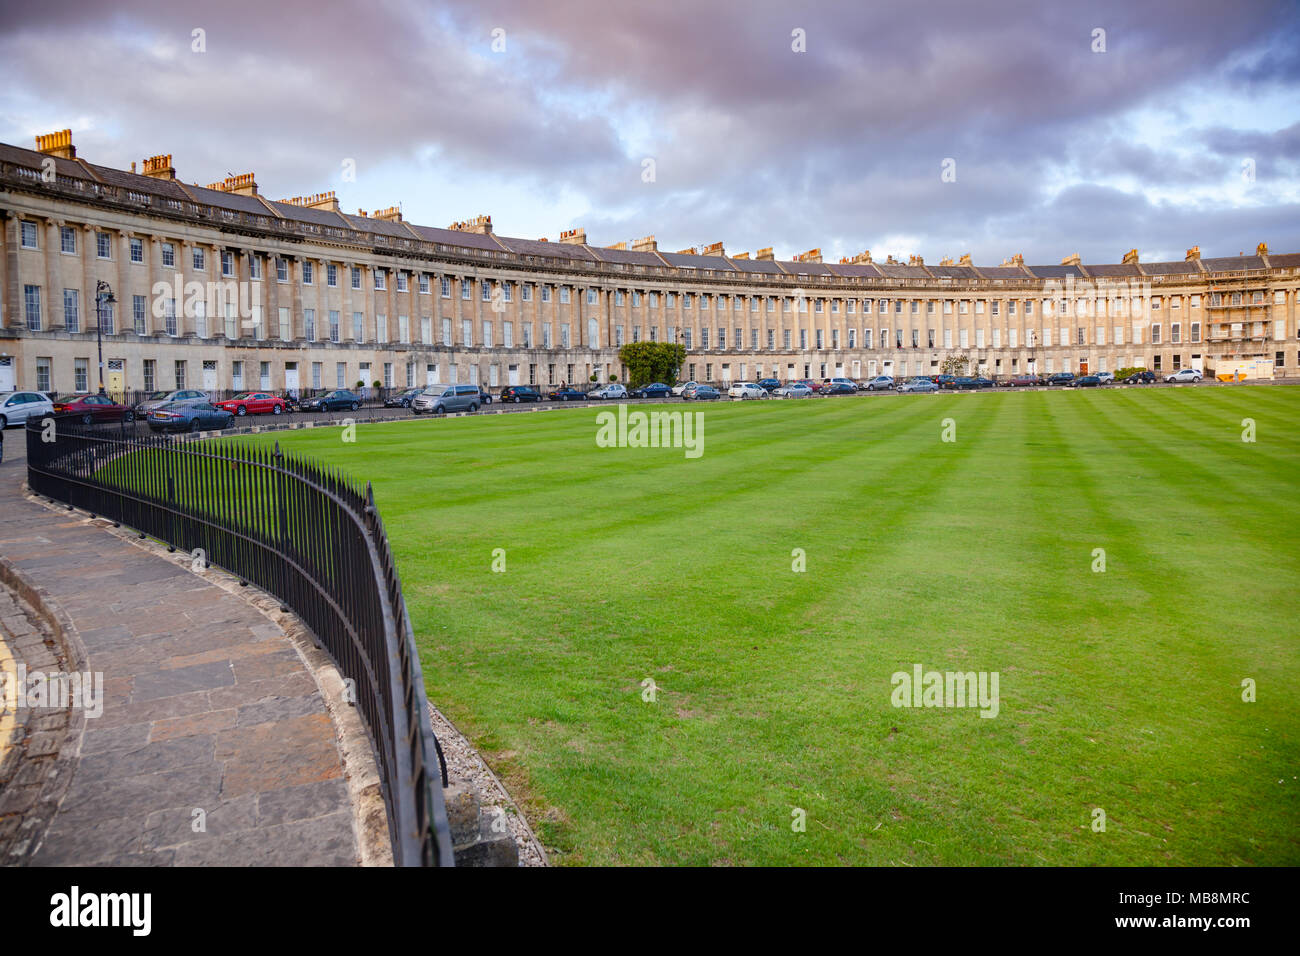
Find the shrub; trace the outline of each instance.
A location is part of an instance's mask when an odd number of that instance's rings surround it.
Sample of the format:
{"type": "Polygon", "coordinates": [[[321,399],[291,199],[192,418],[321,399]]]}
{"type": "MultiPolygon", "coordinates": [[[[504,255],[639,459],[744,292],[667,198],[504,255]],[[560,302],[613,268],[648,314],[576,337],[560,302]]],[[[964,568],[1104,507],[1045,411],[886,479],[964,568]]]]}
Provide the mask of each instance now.
{"type": "Polygon", "coordinates": [[[1145,367],[1137,366],[1139,367],[1129,367],[1118,369],[1114,372],[1116,380],[1121,380],[1140,372],[1146,371],[1145,367]]]}

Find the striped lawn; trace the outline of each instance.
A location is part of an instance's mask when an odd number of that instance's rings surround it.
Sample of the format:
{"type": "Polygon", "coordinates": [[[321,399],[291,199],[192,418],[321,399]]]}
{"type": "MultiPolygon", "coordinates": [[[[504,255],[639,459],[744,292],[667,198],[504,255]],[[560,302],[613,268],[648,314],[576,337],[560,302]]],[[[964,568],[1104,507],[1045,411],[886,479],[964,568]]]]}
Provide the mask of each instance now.
{"type": "Polygon", "coordinates": [[[704,456],[689,461],[680,449],[597,448],[596,409],[361,426],[349,445],[336,429],[276,435],[288,449],[313,455],[373,483],[403,574],[430,696],[479,747],[522,804],[557,861],[580,864],[1295,864],[1300,862],[1297,474],[1300,458],[1300,388],[1240,387],[872,397],[696,406],[704,417],[704,456]],[[1001,713],[983,720],[976,710],[893,708],[890,677],[917,664],[942,671],[998,671],[1001,713]],[[1242,702],[1242,679],[1256,681],[1258,701],[1242,702]],[[1257,441],[1242,442],[1243,418],[1256,421],[1257,441]],[[506,572],[492,572],[493,549],[505,549],[506,572]],[[955,423],[956,442],[941,442],[943,418],[955,423]],[[806,572],[792,572],[792,550],[806,553],[806,572]],[[654,703],[642,700],[647,677],[658,685],[654,703]],[[1105,549],[1106,571],[1094,572],[1094,549],[1105,549]],[[1096,807],[1106,812],[1106,832],[1093,831],[1096,807]],[[806,811],[806,831],[791,828],[797,810],[806,811]]]}

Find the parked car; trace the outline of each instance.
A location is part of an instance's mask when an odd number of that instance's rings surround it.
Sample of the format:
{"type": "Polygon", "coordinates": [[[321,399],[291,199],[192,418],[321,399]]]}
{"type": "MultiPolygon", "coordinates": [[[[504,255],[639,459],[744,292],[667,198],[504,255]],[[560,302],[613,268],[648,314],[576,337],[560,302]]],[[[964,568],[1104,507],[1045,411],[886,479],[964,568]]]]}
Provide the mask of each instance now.
{"type": "Polygon", "coordinates": [[[611,400],[624,399],[628,398],[628,393],[626,387],[619,383],[611,383],[594,390],[587,395],[588,398],[600,400],[611,400]]]}
{"type": "Polygon", "coordinates": [[[721,393],[710,386],[706,385],[697,384],[684,391],[682,396],[684,400],[716,400],[721,398],[721,393]]]}
{"type": "Polygon", "coordinates": [[[259,414],[270,413],[276,415],[284,414],[286,408],[286,404],[283,399],[266,392],[244,392],[231,399],[212,403],[217,407],[231,412],[240,417],[250,414],[259,414]]]}
{"type": "Polygon", "coordinates": [[[853,383],[840,380],[831,380],[830,382],[824,383],[821,390],[822,395],[855,394],[858,390],[857,386],[853,383]]]}
{"type": "Polygon", "coordinates": [[[149,412],[162,405],[178,401],[200,401],[207,402],[208,398],[205,392],[194,389],[184,389],[167,392],[163,391],[155,391],[134,406],[133,410],[136,416],[142,419],[147,417],[149,412]]]}
{"type": "Polygon", "coordinates": [[[931,379],[940,389],[951,388],[957,377],[950,374],[933,375],[931,379]]]}
{"type": "Polygon", "coordinates": [[[993,380],[983,376],[976,376],[974,380],[977,389],[989,389],[994,388],[996,383],[993,380]]]}
{"type": "Polygon", "coordinates": [[[1165,383],[1175,383],[1188,382],[1197,383],[1201,382],[1203,377],[1200,371],[1194,368],[1188,367],[1179,370],[1165,377],[1165,383]]]}
{"type": "Polygon", "coordinates": [[[1101,371],[1103,372],[1098,372],[1096,376],[1102,384],[1110,384],[1114,382],[1115,378],[1114,373],[1109,371],[1101,371]]]}
{"type": "Polygon", "coordinates": [[[883,375],[879,375],[869,380],[866,386],[866,390],[870,391],[881,390],[888,390],[893,389],[895,384],[894,380],[891,376],[883,375]]]}
{"type": "Polygon", "coordinates": [[[768,392],[756,383],[741,382],[732,385],[728,392],[729,397],[745,400],[765,399],[769,397],[768,392]]]}
{"type": "Polygon", "coordinates": [[[812,390],[802,383],[794,382],[784,386],[780,386],[771,393],[774,397],[786,399],[793,398],[809,398],[813,396],[812,390]]]}
{"type": "Polygon", "coordinates": [[[1157,380],[1154,372],[1147,370],[1143,370],[1132,374],[1124,380],[1126,384],[1144,384],[1153,383],[1157,380]]]}
{"type": "Polygon", "coordinates": [[[512,403],[517,404],[521,403],[538,402],[542,401],[542,396],[536,389],[525,386],[509,386],[502,391],[501,398],[502,403],[512,403]]]}
{"type": "Polygon", "coordinates": [[[574,388],[568,386],[551,391],[547,396],[550,401],[572,401],[585,400],[587,396],[582,392],[574,388]]]}
{"type": "MultiPolygon", "coordinates": [[[[848,390],[855,393],[858,389],[857,383],[850,379],[842,377],[835,377],[824,380],[822,384],[823,390],[834,385],[843,385],[848,386],[848,390]]],[[[842,391],[836,393],[845,393],[842,391]]]]}
{"type": "Polygon", "coordinates": [[[1010,387],[1034,387],[1044,384],[1039,376],[1025,373],[1013,376],[1006,384],[1010,387]]]}
{"type": "Polygon", "coordinates": [[[673,396],[683,396],[686,388],[699,384],[693,381],[689,381],[684,383],[679,383],[672,388],[671,391],[673,396]]]}
{"type": "Polygon", "coordinates": [[[467,411],[476,412],[481,404],[481,394],[477,385],[435,385],[428,387],[413,400],[411,409],[417,415],[427,412],[438,414],[467,411]]]}
{"type": "Polygon", "coordinates": [[[484,407],[493,403],[493,397],[487,389],[480,386],[479,391],[480,402],[484,407]]]}
{"type": "Polygon", "coordinates": [[[114,402],[106,396],[95,394],[74,397],[54,403],[54,414],[77,417],[84,425],[101,422],[126,421],[131,422],[136,418],[133,408],[114,402]]]}
{"type": "Polygon", "coordinates": [[[772,393],[782,386],[779,380],[775,378],[766,378],[758,381],[758,385],[768,392],[772,393]]]}
{"type": "Polygon", "coordinates": [[[42,393],[31,391],[15,391],[0,394],[0,428],[26,423],[29,418],[54,415],[54,403],[42,393]]]}
{"type": "Polygon", "coordinates": [[[1061,372],[1049,376],[1045,383],[1049,386],[1066,386],[1072,383],[1075,377],[1072,373],[1066,372],[1061,372]]]}
{"type": "Polygon", "coordinates": [[[384,408],[409,408],[413,400],[423,389],[416,387],[404,390],[388,398],[384,403],[384,408]]]}
{"type": "Polygon", "coordinates": [[[811,379],[802,379],[797,382],[813,391],[812,392],[817,393],[821,391],[821,384],[811,379]]]}
{"type": "Polygon", "coordinates": [[[222,430],[230,426],[236,417],[234,412],[208,402],[180,401],[161,405],[151,411],[147,419],[149,427],[153,432],[180,431],[222,430]]]}
{"type": "Polygon", "coordinates": [[[346,409],[357,410],[360,406],[362,399],[355,393],[346,389],[338,389],[303,401],[301,407],[303,411],[334,411],[346,409]]]}
{"type": "Polygon", "coordinates": [[[662,383],[652,383],[632,390],[629,394],[634,398],[659,398],[668,397],[673,394],[673,389],[662,383]]]}
{"type": "Polygon", "coordinates": [[[1076,378],[1070,385],[1073,387],[1099,387],[1102,383],[1098,375],[1088,375],[1076,378]]]}
{"type": "Polygon", "coordinates": [[[909,393],[920,392],[939,392],[939,386],[929,379],[922,377],[916,377],[898,386],[897,391],[901,393],[905,392],[909,393]]]}
{"type": "Polygon", "coordinates": [[[966,376],[960,376],[955,378],[949,387],[954,390],[972,390],[978,387],[974,378],[966,376]]]}

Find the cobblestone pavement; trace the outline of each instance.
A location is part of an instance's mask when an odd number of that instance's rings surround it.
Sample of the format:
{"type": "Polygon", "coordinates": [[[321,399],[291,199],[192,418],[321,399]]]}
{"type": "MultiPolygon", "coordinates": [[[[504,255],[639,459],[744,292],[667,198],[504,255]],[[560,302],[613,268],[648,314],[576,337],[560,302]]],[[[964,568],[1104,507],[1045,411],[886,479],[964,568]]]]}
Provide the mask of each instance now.
{"type": "MultiPolygon", "coordinates": [[[[196,574],[96,527],[83,516],[52,511],[25,498],[20,487],[26,473],[20,455],[8,456],[0,469],[0,556],[40,588],[74,626],[85,652],[84,670],[103,675],[102,714],[60,712],[71,729],[41,729],[52,713],[33,710],[22,729],[20,762],[0,785],[0,849],[8,854],[0,863],[132,865],[354,865],[359,851],[336,732],[314,679],[281,629],[244,600],[196,574]],[[53,798],[37,764],[57,751],[68,771],[53,798]],[[44,834],[33,834],[23,821],[40,823],[43,810],[49,818],[44,834]]],[[[25,615],[16,615],[0,600],[10,658],[20,649],[48,669],[66,666],[25,615]]]]}

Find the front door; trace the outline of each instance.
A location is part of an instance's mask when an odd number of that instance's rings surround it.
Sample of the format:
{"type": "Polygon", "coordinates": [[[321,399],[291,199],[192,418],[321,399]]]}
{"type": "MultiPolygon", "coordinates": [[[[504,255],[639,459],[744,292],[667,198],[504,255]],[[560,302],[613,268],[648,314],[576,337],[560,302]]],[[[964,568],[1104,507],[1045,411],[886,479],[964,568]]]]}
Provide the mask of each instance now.
{"type": "Polygon", "coordinates": [[[296,363],[287,363],[285,371],[285,386],[287,391],[296,392],[299,388],[299,373],[296,363]]]}
{"type": "Polygon", "coordinates": [[[124,359],[109,359],[107,365],[107,374],[106,389],[116,402],[120,403],[124,400],[125,390],[124,359]]]}
{"type": "Polygon", "coordinates": [[[7,356],[0,359],[0,392],[10,392],[15,390],[15,375],[12,356],[7,356]]]}
{"type": "Polygon", "coordinates": [[[210,393],[215,393],[218,387],[217,380],[217,369],[215,361],[205,361],[203,364],[203,389],[210,393]]]}

